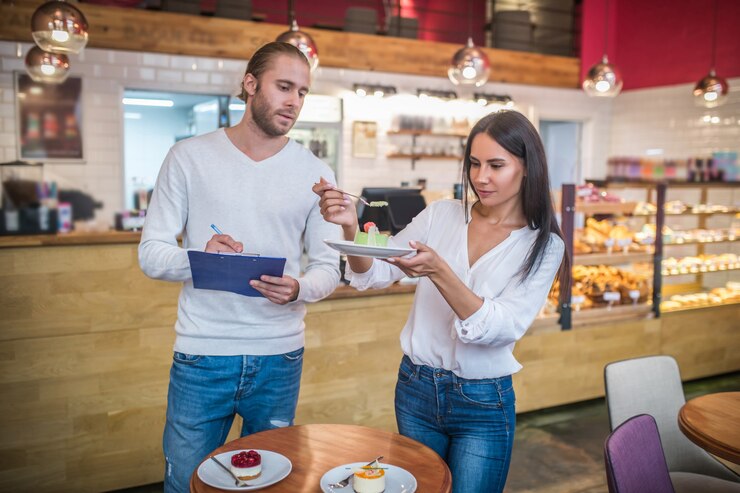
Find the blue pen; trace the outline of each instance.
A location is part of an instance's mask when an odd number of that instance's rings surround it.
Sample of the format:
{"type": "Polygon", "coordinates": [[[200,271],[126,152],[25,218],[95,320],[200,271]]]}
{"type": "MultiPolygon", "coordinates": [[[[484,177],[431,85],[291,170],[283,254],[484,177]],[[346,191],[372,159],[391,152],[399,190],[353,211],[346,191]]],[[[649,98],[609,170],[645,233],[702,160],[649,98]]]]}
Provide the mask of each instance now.
{"type": "MultiPolygon", "coordinates": [[[[223,234],[215,224],[211,224],[210,226],[217,234],[222,235],[224,235],[223,234]]],[[[250,256],[255,256],[259,257],[261,255],[258,253],[254,253],[242,252],[241,255],[250,256]]]]}

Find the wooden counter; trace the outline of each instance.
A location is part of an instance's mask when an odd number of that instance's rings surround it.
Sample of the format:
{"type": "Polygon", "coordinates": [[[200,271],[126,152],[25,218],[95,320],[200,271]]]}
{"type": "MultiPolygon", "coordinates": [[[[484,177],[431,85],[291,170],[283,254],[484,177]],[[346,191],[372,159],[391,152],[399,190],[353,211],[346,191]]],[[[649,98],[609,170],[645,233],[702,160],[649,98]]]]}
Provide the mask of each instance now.
{"type": "Polygon", "coordinates": [[[61,234],[35,235],[0,236],[0,248],[33,247],[49,246],[90,245],[139,243],[141,234],[140,232],[125,231],[108,231],[106,232],[92,232],[86,233],[74,232],[61,234]]]}
{"type": "MultiPolygon", "coordinates": [[[[50,243],[58,246],[14,246],[0,242],[0,299],[0,462],[0,491],[105,491],[161,481],[164,468],[161,447],[179,284],[146,279],[137,265],[137,240],[114,234],[96,239],[76,237],[77,244],[50,243]]],[[[683,377],[688,379],[740,370],[740,332],[737,327],[740,304],[665,315],[659,319],[586,326],[569,331],[533,330],[517,344],[516,355],[525,368],[515,376],[518,412],[603,396],[602,369],[609,361],[650,354],[670,354],[677,358],[683,377]]],[[[413,298],[413,286],[397,286],[371,296],[343,287],[331,298],[309,306],[306,321],[306,353],[296,423],[353,423],[395,431],[393,396],[398,364],[401,357],[398,339],[413,298]]],[[[74,236],[64,236],[64,241],[73,242],[74,236]]]]}

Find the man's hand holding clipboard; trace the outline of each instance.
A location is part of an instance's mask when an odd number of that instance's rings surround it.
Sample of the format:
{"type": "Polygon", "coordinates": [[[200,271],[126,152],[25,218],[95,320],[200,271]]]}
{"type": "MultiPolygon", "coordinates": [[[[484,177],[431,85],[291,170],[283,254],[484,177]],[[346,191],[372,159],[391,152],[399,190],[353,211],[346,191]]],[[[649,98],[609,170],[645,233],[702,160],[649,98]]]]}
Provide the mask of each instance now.
{"type": "MultiPolygon", "coordinates": [[[[275,261],[282,261],[279,271],[280,276],[264,274],[260,275],[258,279],[244,279],[245,284],[248,280],[248,286],[273,303],[284,305],[297,299],[300,286],[297,280],[290,276],[282,275],[285,259],[268,258],[253,254],[243,254],[243,243],[234,240],[230,235],[223,234],[213,223],[211,227],[216,233],[206,245],[205,253],[214,254],[222,253],[227,255],[252,259],[252,266],[248,261],[224,259],[232,265],[241,265],[248,269],[250,267],[257,268],[257,264],[263,264],[268,270],[273,269],[278,265],[275,261]]],[[[202,252],[188,252],[193,273],[194,286],[198,288],[199,284],[206,289],[221,289],[217,287],[205,287],[203,278],[197,280],[193,264],[199,265],[209,258],[191,254],[197,254],[202,252]]],[[[239,286],[236,290],[229,289],[225,290],[249,296],[255,296],[252,290],[239,286]]],[[[215,286],[218,281],[214,276],[208,285],[215,286]]]]}

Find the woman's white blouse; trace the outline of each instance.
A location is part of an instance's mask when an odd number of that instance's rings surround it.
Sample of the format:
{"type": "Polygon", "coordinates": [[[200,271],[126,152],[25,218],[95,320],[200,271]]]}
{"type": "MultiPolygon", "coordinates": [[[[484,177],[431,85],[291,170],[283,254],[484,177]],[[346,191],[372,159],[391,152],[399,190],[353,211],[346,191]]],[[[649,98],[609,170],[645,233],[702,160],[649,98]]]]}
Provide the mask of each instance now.
{"type": "MultiPolygon", "coordinates": [[[[416,364],[449,370],[461,377],[470,379],[493,378],[513,374],[522,368],[512,353],[516,341],[523,336],[544,304],[563,257],[565,243],[556,235],[552,234],[541,263],[523,282],[519,282],[518,274],[536,238],[537,231],[526,227],[512,232],[509,237],[478,259],[471,267],[468,262],[467,231],[462,203],[456,199],[433,202],[403,230],[389,240],[389,244],[407,247],[410,240],[417,240],[434,249],[469,288],[484,300],[482,307],[465,320],[460,320],[428,277],[420,277],[411,311],[400,337],[403,352],[416,364]]],[[[352,272],[347,263],[345,276],[352,286],[360,290],[385,287],[404,277],[403,272],[394,265],[375,259],[370,270],[360,274],[352,272]]]]}

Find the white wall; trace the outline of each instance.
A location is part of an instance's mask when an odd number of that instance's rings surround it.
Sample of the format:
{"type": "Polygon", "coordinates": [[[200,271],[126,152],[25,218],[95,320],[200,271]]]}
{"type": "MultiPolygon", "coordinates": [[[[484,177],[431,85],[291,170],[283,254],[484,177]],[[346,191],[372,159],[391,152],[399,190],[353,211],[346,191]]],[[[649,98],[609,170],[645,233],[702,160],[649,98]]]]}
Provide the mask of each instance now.
{"type": "MultiPolygon", "coordinates": [[[[62,188],[80,188],[106,203],[104,209],[97,216],[111,223],[114,211],[124,208],[123,143],[123,111],[120,101],[124,89],[147,89],[209,94],[235,94],[247,61],[88,49],[78,56],[71,56],[72,76],[83,76],[83,130],[86,164],[48,164],[45,168],[46,180],[57,180],[62,188]]],[[[417,89],[455,89],[461,98],[472,98],[473,89],[456,88],[445,78],[415,76],[321,68],[315,74],[312,92],[344,97],[343,156],[340,165],[340,186],[356,192],[364,185],[396,185],[403,181],[414,183],[419,178],[427,178],[429,188],[447,192],[460,179],[459,163],[444,161],[419,162],[413,171],[408,161],[386,159],[385,155],[393,145],[407,137],[384,135],[391,125],[393,115],[401,110],[428,111],[433,107],[414,98],[390,98],[377,101],[368,97],[362,102],[350,90],[353,83],[379,83],[395,86],[400,93],[416,94],[417,89]],[[352,123],[356,120],[377,120],[379,129],[377,159],[352,158],[352,123]]],[[[645,102],[633,102],[644,90],[619,96],[616,101],[589,99],[579,90],[556,89],[512,84],[491,83],[474,91],[511,95],[520,109],[535,123],[540,120],[583,121],[582,177],[604,176],[606,158],[610,152],[634,152],[624,144],[638,137],[646,143],[661,139],[663,130],[653,131],[650,125],[632,126],[630,113],[641,111],[645,102]],[[617,144],[610,143],[613,111],[615,115],[617,144]]],[[[0,42],[0,159],[7,161],[16,159],[15,135],[16,131],[13,72],[24,70],[23,59],[16,57],[16,43],[0,42]]],[[[481,115],[481,108],[447,104],[448,116],[481,115]]],[[[708,139],[691,134],[698,148],[708,139]]],[[[24,55],[31,45],[22,43],[24,55]]],[[[655,95],[673,89],[656,89],[655,95]]],[[[665,111],[675,111],[671,105],[665,111]]]]}
{"type": "Polygon", "coordinates": [[[740,150],[740,78],[729,79],[730,91],[727,102],[718,108],[708,109],[696,106],[692,97],[693,84],[688,84],[630,91],[619,95],[614,106],[612,122],[612,136],[610,156],[645,156],[648,149],[661,149],[666,158],[687,158],[693,156],[709,156],[713,151],[740,150]]]}

